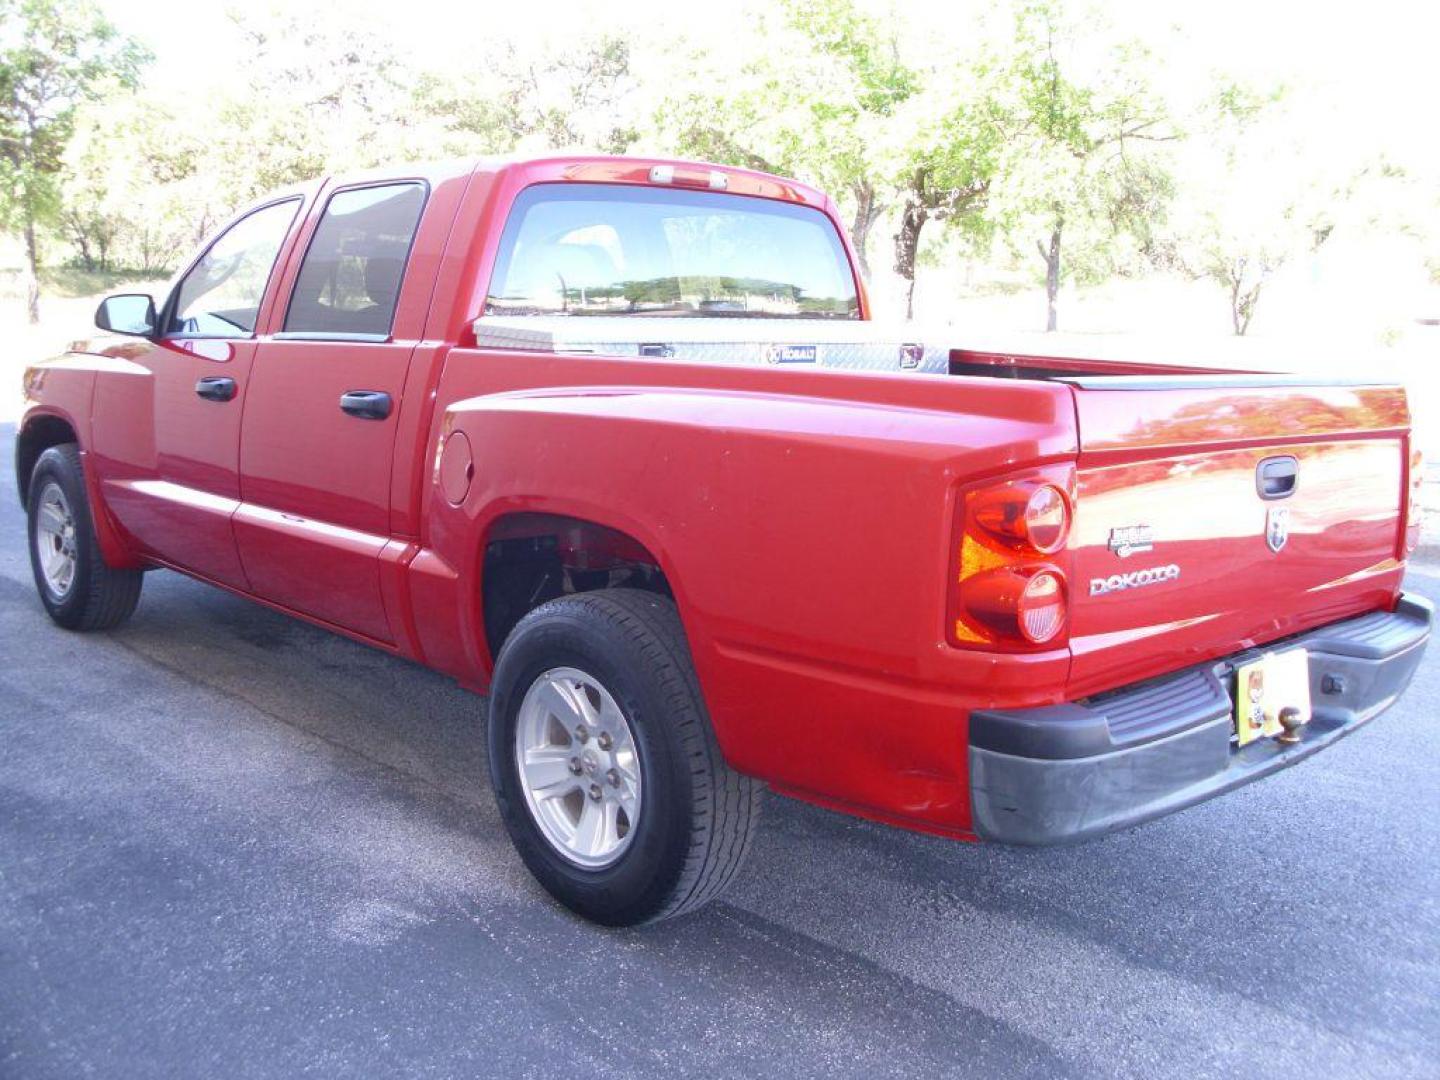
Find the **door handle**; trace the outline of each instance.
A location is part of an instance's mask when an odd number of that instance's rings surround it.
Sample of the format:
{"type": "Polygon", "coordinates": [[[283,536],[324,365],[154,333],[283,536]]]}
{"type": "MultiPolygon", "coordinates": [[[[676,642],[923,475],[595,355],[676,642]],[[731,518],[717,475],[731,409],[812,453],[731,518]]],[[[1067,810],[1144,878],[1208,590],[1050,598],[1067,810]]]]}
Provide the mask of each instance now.
{"type": "Polygon", "coordinates": [[[227,377],[203,377],[198,380],[195,387],[195,391],[198,396],[207,400],[222,402],[232,401],[237,396],[237,385],[234,379],[227,377]]]}
{"type": "Polygon", "coordinates": [[[350,415],[365,419],[382,420],[388,417],[392,408],[392,399],[390,394],[381,391],[361,390],[352,390],[342,394],[340,398],[340,409],[350,415]]]}

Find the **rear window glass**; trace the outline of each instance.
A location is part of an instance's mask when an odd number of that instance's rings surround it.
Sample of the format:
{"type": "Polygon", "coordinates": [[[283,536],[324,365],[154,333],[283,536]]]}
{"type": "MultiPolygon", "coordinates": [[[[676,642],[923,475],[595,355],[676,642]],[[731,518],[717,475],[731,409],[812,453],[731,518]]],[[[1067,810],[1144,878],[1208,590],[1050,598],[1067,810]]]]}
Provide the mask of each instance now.
{"type": "Polygon", "coordinates": [[[487,314],[534,315],[635,315],[695,317],[798,317],[859,318],[856,285],[843,246],[830,219],[814,208],[732,194],[637,186],[564,183],[531,186],[517,197],[506,225],[486,307],[487,314]]]}
{"type": "Polygon", "coordinates": [[[330,199],[301,266],[283,330],[316,334],[388,335],[411,243],[425,199],[425,186],[414,182],[340,191],[330,199]]]}

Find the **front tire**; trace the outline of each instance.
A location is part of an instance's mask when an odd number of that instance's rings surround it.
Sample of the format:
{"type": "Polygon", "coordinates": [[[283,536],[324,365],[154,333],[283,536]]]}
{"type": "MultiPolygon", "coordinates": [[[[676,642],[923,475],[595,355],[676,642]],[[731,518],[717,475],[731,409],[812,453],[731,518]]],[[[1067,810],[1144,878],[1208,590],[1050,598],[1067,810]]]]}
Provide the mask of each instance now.
{"type": "Polygon", "coordinates": [[[727,767],[711,730],[675,604],[663,596],[635,590],[602,590],[550,600],[525,616],[507,638],[498,661],[489,707],[489,768],[501,815],[521,858],[540,883],[561,903],[594,922],[621,927],[652,922],[693,911],[720,893],[742,863],[758,818],[762,786],[727,767]]]}
{"type": "Polygon", "coordinates": [[[35,582],[42,603],[55,623],[68,629],[86,631],[112,629],[129,618],[138,603],[144,575],[139,571],[108,568],[101,556],[85,485],[82,461],[74,443],[50,447],[41,454],[31,474],[27,500],[29,548],[35,582]]]}

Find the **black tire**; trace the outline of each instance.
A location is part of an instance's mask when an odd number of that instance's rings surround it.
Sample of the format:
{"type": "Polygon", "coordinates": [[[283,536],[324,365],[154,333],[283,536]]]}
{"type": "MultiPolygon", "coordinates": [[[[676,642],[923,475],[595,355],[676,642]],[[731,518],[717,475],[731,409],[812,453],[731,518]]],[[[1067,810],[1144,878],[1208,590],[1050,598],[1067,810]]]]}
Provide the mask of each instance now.
{"type": "Polygon", "coordinates": [[[489,768],[500,812],[519,855],[536,878],[559,902],[586,918],[605,925],[626,926],[654,922],[693,911],[721,893],[743,861],[759,816],[763,785],[728,768],[712,732],[675,604],[663,596],[641,591],[617,589],[575,594],[545,603],[525,616],[509,635],[499,656],[489,706],[489,768]],[[557,667],[574,667],[599,679],[626,716],[637,747],[644,795],[629,844],[613,864],[594,870],[577,866],[547,840],[531,813],[521,783],[515,745],[518,711],[528,689],[544,672],[557,667]]]}
{"type": "Polygon", "coordinates": [[[41,454],[32,472],[27,494],[29,551],[36,587],[44,607],[55,622],[66,629],[85,631],[112,629],[127,620],[138,605],[143,579],[142,571],[109,568],[101,557],[85,485],[82,461],[75,443],[52,446],[41,454]],[[51,484],[60,488],[73,521],[74,572],[63,591],[57,591],[48,581],[41,565],[37,536],[43,494],[51,484]]]}

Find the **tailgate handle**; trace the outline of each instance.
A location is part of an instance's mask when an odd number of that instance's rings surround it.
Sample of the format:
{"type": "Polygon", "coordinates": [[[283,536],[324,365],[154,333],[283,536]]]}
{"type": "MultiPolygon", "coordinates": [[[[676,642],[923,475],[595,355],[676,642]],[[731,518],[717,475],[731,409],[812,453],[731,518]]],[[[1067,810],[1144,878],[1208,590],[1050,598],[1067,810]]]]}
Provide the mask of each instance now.
{"type": "Polygon", "coordinates": [[[1293,494],[1297,487],[1298,477],[1298,460],[1292,456],[1282,456],[1264,459],[1257,468],[1256,480],[1257,492],[1263,500],[1273,500],[1285,498],[1293,494]]]}

